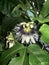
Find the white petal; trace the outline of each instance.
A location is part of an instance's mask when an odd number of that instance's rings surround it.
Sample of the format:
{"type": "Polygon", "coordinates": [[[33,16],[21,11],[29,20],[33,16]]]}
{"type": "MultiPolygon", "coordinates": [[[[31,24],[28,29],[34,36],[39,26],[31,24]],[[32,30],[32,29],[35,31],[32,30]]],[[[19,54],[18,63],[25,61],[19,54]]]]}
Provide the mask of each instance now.
{"type": "Polygon", "coordinates": [[[13,29],[17,30],[15,29],[20,29],[20,27],[14,26],[16,27],[13,29]]]}
{"type": "Polygon", "coordinates": [[[22,23],[19,24],[21,25],[26,24],[26,22],[22,22],[22,23]]]}
{"type": "Polygon", "coordinates": [[[22,43],[27,42],[25,43],[29,43],[30,39],[29,35],[22,35],[22,43]]]}
{"type": "Polygon", "coordinates": [[[21,43],[24,43],[25,41],[25,37],[26,39],[25,35],[22,35],[21,39],[22,39],[21,43]]]}
{"type": "Polygon", "coordinates": [[[21,27],[15,26],[13,30],[13,31],[17,32],[20,28],[21,27]]]}
{"type": "Polygon", "coordinates": [[[31,25],[29,26],[32,28],[35,26],[31,25]]]}
{"type": "Polygon", "coordinates": [[[39,36],[36,32],[35,34],[33,34],[34,39],[37,41],[38,41],[39,36]]]}
{"type": "Polygon", "coordinates": [[[18,32],[17,31],[16,36],[21,36],[21,34],[22,33],[18,32]]]}
{"type": "Polygon", "coordinates": [[[10,41],[9,46],[9,48],[13,47],[15,43],[13,42],[12,44],[10,41]]]}
{"type": "Polygon", "coordinates": [[[26,38],[26,43],[29,43],[30,39],[30,36],[28,35],[27,34],[25,40],[26,38]]]}
{"type": "Polygon", "coordinates": [[[32,35],[30,35],[30,38],[32,43],[36,43],[32,35]]]}

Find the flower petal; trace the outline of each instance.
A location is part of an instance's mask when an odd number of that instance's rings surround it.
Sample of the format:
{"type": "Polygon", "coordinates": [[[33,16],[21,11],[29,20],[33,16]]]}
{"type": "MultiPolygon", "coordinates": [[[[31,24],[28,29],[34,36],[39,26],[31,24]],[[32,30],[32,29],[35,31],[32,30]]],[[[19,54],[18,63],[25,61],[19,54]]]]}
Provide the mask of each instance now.
{"type": "Polygon", "coordinates": [[[36,33],[34,34],[33,35],[34,38],[37,42],[39,38],[39,35],[36,33]]]}
{"type": "Polygon", "coordinates": [[[22,35],[22,43],[27,42],[25,43],[29,43],[30,39],[29,35],[22,35]]]}
{"type": "Polygon", "coordinates": [[[26,42],[25,41],[25,37],[26,39],[25,35],[22,35],[21,39],[22,38],[21,44],[22,43],[26,42]]]}
{"type": "Polygon", "coordinates": [[[36,43],[32,35],[30,35],[30,38],[32,43],[36,43]]]}
{"type": "Polygon", "coordinates": [[[25,40],[26,38],[26,43],[29,43],[30,39],[30,36],[28,35],[27,34],[25,40]]]}
{"type": "Polygon", "coordinates": [[[11,44],[11,42],[9,42],[9,48],[13,47],[15,43],[14,44],[14,40],[11,44]]]}

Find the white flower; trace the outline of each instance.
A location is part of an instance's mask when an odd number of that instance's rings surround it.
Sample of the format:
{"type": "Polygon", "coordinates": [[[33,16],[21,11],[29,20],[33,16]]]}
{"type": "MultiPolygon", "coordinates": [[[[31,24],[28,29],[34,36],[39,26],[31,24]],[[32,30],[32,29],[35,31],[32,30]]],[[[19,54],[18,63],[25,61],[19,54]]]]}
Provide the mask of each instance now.
{"type": "Polygon", "coordinates": [[[6,44],[8,47],[9,48],[13,47],[15,45],[14,38],[12,32],[10,32],[10,34],[5,38],[7,39],[6,44]]]}
{"type": "Polygon", "coordinates": [[[20,26],[15,26],[14,30],[16,31],[14,31],[16,35],[15,34],[16,39],[21,40],[21,43],[28,43],[26,44],[32,43],[30,44],[35,43],[36,43],[36,42],[38,39],[38,35],[35,31],[37,30],[35,30],[36,28],[35,24],[33,22],[29,22],[30,23],[22,22],[24,23],[16,24],[20,26]]]}

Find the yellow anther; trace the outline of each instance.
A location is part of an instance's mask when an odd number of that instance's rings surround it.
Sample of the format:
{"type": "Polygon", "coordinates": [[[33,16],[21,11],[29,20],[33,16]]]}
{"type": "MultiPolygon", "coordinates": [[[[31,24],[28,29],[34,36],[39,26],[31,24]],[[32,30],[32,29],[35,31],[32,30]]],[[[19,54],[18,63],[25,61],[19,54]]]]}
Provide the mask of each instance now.
{"type": "Polygon", "coordinates": [[[31,28],[33,28],[33,22],[29,22],[27,23],[23,23],[23,27],[25,32],[27,32],[27,33],[31,31],[31,28]]]}
{"type": "Polygon", "coordinates": [[[28,27],[29,28],[24,28],[24,31],[27,32],[27,33],[31,31],[32,30],[28,27]]]}

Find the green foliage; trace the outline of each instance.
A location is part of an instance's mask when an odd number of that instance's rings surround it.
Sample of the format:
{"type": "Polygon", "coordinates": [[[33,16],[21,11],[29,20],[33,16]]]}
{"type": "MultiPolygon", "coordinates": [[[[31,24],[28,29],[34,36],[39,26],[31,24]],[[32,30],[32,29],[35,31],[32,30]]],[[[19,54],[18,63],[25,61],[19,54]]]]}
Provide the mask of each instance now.
{"type": "Polygon", "coordinates": [[[17,51],[20,53],[20,57],[17,57],[13,58],[9,64],[10,65],[14,65],[12,64],[19,65],[29,65],[28,62],[28,57],[27,59],[28,56],[26,54],[26,48],[23,49],[19,50],[21,51],[17,51]]]}
{"type": "Polygon", "coordinates": [[[42,35],[41,34],[41,39],[44,43],[48,43],[49,45],[49,26],[47,24],[43,24],[39,30],[40,31],[42,35]]]}
{"type": "Polygon", "coordinates": [[[38,22],[42,24],[48,22],[49,22],[49,16],[45,17],[47,18],[40,16],[33,19],[40,21],[38,22]]]}
{"type": "Polygon", "coordinates": [[[6,65],[11,58],[12,57],[13,57],[16,55],[17,51],[18,51],[24,47],[18,43],[14,46],[14,47],[9,49],[4,52],[3,53],[1,57],[0,58],[0,64],[2,65],[6,65]],[[7,58],[8,58],[8,59],[7,60],[7,58]],[[3,63],[3,61],[4,61],[4,62],[3,63]]]}
{"type": "Polygon", "coordinates": [[[2,46],[0,43],[0,52],[3,51],[2,46]]]}
{"type": "Polygon", "coordinates": [[[31,45],[28,47],[24,47],[18,43],[17,45],[16,45],[12,48],[4,52],[3,53],[0,59],[0,64],[2,65],[6,65],[11,58],[11,62],[10,60],[9,65],[14,65],[12,64],[17,65],[33,65],[34,63],[34,65],[38,64],[39,65],[44,65],[42,64],[47,65],[49,64],[49,55],[46,51],[42,50],[39,46],[35,44],[31,45]],[[18,56],[15,54],[17,53],[21,54],[18,56]],[[28,52],[29,56],[27,54],[28,52]],[[4,62],[3,63],[3,61],[4,61],[4,62]]]}
{"type": "Polygon", "coordinates": [[[6,14],[7,16],[17,17],[23,14],[23,13],[25,13],[26,10],[30,7],[30,5],[29,2],[26,0],[26,3],[25,4],[21,1],[18,0],[18,4],[17,1],[14,2],[14,0],[12,1],[11,0],[2,0],[0,1],[0,10],[3,14],[6,14]],[[14,3],[13,2],[14,2],[14,3]],[[22,7],[23,6],[23,7],[22,7]]]}
{"type": "Polygon", "coordinates": [[[16,18],[8,17],[5,16],[2,22],[2,28],[3,32],[6,32],[12,30],[10,29],[14,29],[13,28],[16,24],[18,22],[16,22],[16,18]],[[15,23],[13,23],[14,21],[15,23]],[[12,26],[12,24],[13,24],[13,25],[12,26]]]}
{"type": "Polygon", "coordinates": [[[49,0],[47,0],[44,4],[43,8],[42,9],[41,14],[44,18],[45,17],[49,14],[49,0]]]}
{"type": "Polygon", "coordinates": [[[15,44],[12,48],[8,49],[5,49],[4,46],[6,41],[6,37],[9,33],[7,32],[12,32],[12,30],[17,23],[24,22],[28,22],[33,21],[37,22],[38,20],[38,24],[42,25],[39,29],[39,30],[41,34],[41,38],[40,38],[42,42],[49,44],[49,0],[47,0],[45,3],[45,0],[40,0],[42,1],[38,0],[0,0],[0,64],[3,65],[49,65],[49,53],[45,50],[41,49],[37,43],[36,44],[32,44],[27,47],[27,45],[25,46],[22,44],[18,42],[15,42],[15,44]],[[29,15],[30,14],[26,11],[30,11],[32,13],[30,17],[29,15]],[[37,13],[38,11],[38,15],[37,13]]]}
{"type": "Polygon", "coordinates": [[[29,64],[32,65],[37,65],[35,64],[40,65],[48,65],[49,63],[49,59],[48,61],[49,57],[49,54],[45,51],[41,49],[40,48],[38,45],[34,44],[32,45],[30,45],[28,49],[30,51],[29,58],[29,64]]]}

